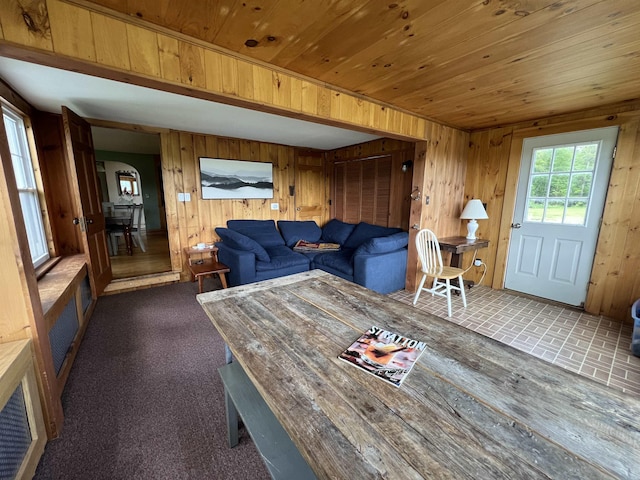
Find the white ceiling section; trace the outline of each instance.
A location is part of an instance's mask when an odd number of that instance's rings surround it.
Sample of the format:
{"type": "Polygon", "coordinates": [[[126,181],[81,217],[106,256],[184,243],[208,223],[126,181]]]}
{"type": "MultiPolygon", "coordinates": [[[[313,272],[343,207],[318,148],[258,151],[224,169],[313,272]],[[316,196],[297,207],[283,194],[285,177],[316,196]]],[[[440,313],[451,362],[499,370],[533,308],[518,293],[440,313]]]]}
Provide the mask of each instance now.
{"type": "MultiPolygon", "coordinates": [[[[279,144],[328,150],[370,141],[379,137],[368,134],[260,112],[114,81],[11,59],[0,56],[0,77],[35,107],[46,112],[59,113],[63,104],[82,117],[132,124],[275,143],[279,144]]],[[[122,130],[104,129],[112,131],[103,132],[98,149],[115,150],[102,144],[109,141],[107,134],[120,135],[122,130]]]]}

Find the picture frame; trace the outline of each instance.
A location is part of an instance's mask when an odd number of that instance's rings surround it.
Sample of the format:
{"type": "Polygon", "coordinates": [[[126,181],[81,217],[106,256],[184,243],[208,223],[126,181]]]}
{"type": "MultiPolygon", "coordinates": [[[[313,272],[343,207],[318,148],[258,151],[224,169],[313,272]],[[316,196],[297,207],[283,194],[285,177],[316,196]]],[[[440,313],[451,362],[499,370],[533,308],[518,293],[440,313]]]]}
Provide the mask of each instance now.
{"type": "Polygon", "coordinates": [[[269,162],[261,162],[203,157],[199,157],[201,190],[203,199],[268,199],[273,198],[273,164],[269,162]]]}

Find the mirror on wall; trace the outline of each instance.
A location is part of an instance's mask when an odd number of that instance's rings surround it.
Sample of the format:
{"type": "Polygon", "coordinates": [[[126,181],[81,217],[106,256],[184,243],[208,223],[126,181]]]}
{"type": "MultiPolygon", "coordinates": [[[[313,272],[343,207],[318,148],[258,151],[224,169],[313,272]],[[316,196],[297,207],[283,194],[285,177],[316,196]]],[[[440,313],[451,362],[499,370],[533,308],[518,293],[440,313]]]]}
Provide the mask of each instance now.
{"type": "Polygon", "coordinates": [[[127,171],[116,171],[116,181],[118,188],[118,192],[120,196],[124,195],[131,196],[136,196],[140,195],[137,176],[135,172],[127,171]]]}

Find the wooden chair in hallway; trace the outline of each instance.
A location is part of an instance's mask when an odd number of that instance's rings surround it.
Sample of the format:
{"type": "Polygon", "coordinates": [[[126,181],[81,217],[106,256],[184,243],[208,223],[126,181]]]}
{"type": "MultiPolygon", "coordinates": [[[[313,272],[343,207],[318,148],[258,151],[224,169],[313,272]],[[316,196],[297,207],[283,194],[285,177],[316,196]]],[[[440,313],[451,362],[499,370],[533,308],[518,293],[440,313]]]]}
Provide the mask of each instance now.
{"type": "MultiPolygon", "coordinates": [[[[143,214],[143,203],[138,205],[133,205],[130,207],[132,210],[132,224],[130,230],[131,238],[134,245],[140,248],[142,252],[146,252],[145,245],[141,235],[141,222],[143,214]]],[[[120,231],[117,231],[112,234],[115,239],[115,247],[117,253],[117,247],[119,238],[124,236],[124,232],[120,231]]]]}
{"type": "Polygon", "coordinates": [[[465,308],[467,305],[462,274],[464,273],[464,269],[447,266],[443,266],[443,263],[439,243],[435,234],[431,231],[427,229],[423,229],[418,232],[415,242],[417,250],[421,263],[421,268],[423,275],[413,301],[415,306],[422,291],[447,298],[448,313],[448,317],[451,317],[452,308],[451,301],[451,294],[452,290],[459,291],[465,308]],[[431,288],[424,287],[427,278],[433,278],[433,283],[431,288]],[[452,284],[451,280],[457,278],[457,285],[452,284]]]}

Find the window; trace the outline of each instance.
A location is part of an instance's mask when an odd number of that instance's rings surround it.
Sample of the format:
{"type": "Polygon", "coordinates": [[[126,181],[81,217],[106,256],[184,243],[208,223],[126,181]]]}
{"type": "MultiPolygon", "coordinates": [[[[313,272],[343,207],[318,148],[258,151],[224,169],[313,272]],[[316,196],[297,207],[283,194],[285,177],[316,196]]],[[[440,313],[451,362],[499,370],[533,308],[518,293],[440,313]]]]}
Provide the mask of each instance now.
{"type": "Polygon", "coordinates": [[[568,225],[584,225],[586,220],[600,143],[586,143],[534,149],[528,193],[527,203],[526,222],[556,223],[568,225]]]}
{"type": "Polygon", "coordinates": [[[10,150],[13,168],[17,186],[33,264],[36,268],[41,265],[49,258],[49,254],[39,200],[34,171],[28,146],[26,131],[23,118],[12,110],[3,106],[2,110],[5,129],[10,150]]]}

